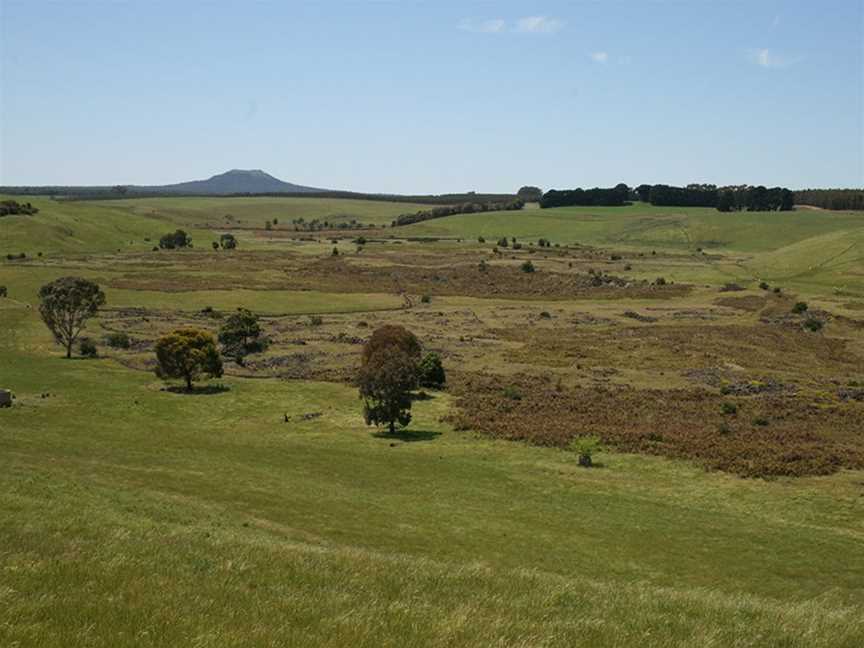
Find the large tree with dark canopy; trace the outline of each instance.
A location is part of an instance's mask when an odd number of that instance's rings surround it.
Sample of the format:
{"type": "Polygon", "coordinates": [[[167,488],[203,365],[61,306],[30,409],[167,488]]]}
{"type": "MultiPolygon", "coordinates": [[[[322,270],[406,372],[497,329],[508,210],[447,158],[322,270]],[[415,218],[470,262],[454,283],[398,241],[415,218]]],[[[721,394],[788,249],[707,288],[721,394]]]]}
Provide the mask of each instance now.
{"type": "Polygon", "coordinates": [[[542,189],[535,186],[522,186],[517,193],[517,197],[526,202],[539,202],[543,194],[542,189]]]}
{"type": "Polygon", "coordinates": [[[53,335],[56,342],[66,348],[66,357],[71,358],[72,348],[88,321],[106,301],[105,295],[98,285],[88,280],[77,277],[63,277],[43,286],[39,292],[40,304],[39,309],[41,317],[53,335]]]}
{"type": "Polygon", "coordinates": [[[357,384],[363,404],[363,414],[367,425],[387,425],[391,434],[395,433],[396,425],[407,426],[411,419],[412,390],[418,386],[419,366],[421,347],[415,335],[403,327],[394,325],[386,325],[376,330],[364,346],[361,365],[357,375],[357,384]]]}

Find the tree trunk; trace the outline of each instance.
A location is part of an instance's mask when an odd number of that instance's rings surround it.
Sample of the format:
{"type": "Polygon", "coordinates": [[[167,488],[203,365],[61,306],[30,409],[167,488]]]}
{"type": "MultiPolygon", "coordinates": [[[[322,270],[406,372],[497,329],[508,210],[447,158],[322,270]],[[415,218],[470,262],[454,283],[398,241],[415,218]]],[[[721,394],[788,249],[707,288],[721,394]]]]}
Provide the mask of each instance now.
{"type": "Polygon", "coordinates": [[[66,357],[67,359],[71,359],[72,349],[73,344],[71,341],[67,343],[66,348],[66,357]]]}
{"type": "Polygon", "coordinates": [[[186,376],[187,391],[191,392],[192,390],[192,380],[190,376],[186,376]]]}
{"type": "Polygon", "coordinates": [[[395,435],[395,423],[394,421],[390,421],[389,426],[389,431],[390,435],[395,435]]]}

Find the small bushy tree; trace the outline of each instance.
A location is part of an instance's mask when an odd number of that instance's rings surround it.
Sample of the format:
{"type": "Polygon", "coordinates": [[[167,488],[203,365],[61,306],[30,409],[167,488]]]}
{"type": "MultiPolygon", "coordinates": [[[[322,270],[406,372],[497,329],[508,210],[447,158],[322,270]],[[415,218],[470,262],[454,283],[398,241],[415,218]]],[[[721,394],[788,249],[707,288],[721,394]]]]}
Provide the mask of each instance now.
{"type": "Polygon", "coordinates": [[[420,387],[439,389],[446,383],[446,374],[440,356],[434,352],[429,352],[423,358],[419,366],[419,383],[420,387]]]}
{"type": "Polygon", "coordinates": [[[184,379],[188,391],[192,390],[193,382],[203,375],[212,378],[222,377],[223,372],[222,361],[213,336],[209,333],[198,329],[188,328],[176,330],[162,337],[157,341],[155,349],[157,358],[156,375],[162,379],[184,379]]]}
{"type": "Polygon", "coordinates": [[[247,309],[239,308],[237,312],[227,318],[220,329],[218,339],[223,348],[225,354],[241,364],[243,359],[248,354],[263,350],[263,344],[261,340],[262,329],[257,315],[247,309]]]}
{"type": "Polygon", "coordinates": [[[233,234],[228,233],[220,235],[220,243],[222,248],[228,250],[235,249],[238,245],[237,241],[233,234]]]}

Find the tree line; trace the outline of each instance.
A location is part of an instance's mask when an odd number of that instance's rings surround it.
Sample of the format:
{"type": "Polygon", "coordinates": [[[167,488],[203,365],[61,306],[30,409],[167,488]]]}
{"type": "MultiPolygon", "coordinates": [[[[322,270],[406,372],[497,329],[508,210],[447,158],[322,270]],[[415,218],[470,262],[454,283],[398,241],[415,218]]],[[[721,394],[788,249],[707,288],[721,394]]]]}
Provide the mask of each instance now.
{"type": "Polygon", "coordinates": [[[689,184],[685,188],[659,184],[654,186],[641,185],[635,190],[641,200],[647,194],[647,201],[656,206],[697,207],[713,207],[722,212],[741,211],[790,211],[794,205],[794,194],[788,188],[743,185],[718,188],[716,185],[704,184],[689,184]]]}
{"type": "Polygon", "coordinates": [[[812,206],[832,210],[864,210],[864,190],[860,189],[807,189],[794,192],[794,204],[812,206]]]}
{"type": "Polygon", "coordinates": [[[525,204],[523,200],[516,198],[498,202],[470,202],[454,205],[437,207],[430,210],[423,210],[412,213],[402,214],[392,221],[392,227],[407,225],[428,220],[459,214],[481,213],[492,211],[506,211],[521,210],[525,204]]]}
{"type": "Polygon", "coordinates": [[[542,196],[539,207],[544,208],[567,206],[621,206],[627,203],[630,198],[630,191],[626,184],[622,183],[613,188],[602,188],[562,190],[549,190],[542,196]]]}

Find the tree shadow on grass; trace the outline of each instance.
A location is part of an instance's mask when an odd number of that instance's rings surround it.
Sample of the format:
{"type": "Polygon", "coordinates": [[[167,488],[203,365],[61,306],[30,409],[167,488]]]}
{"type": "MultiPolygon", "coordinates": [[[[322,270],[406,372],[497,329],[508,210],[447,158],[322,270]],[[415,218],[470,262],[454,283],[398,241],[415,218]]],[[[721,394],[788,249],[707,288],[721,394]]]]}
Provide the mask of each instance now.
{"type": "Polygon", "coordinates": [[[176,394],[193,396],[198,395],[210,395],[222,393],[230,391],[230,388],[222,384],[213,385],[193,386],[191,391],[184,386],[171,386],[163,388],[162,391],[165,391],[176,394]]]}
{"type": "Polygon", "coordinates": [[[411,442],[430,441],[442,435],[440,432],[421,430],[398,430],[392,434],[388,431],[375,432],[371,435],[376,438],[392,440],[397,440],[405,442],[411,442]]]}

